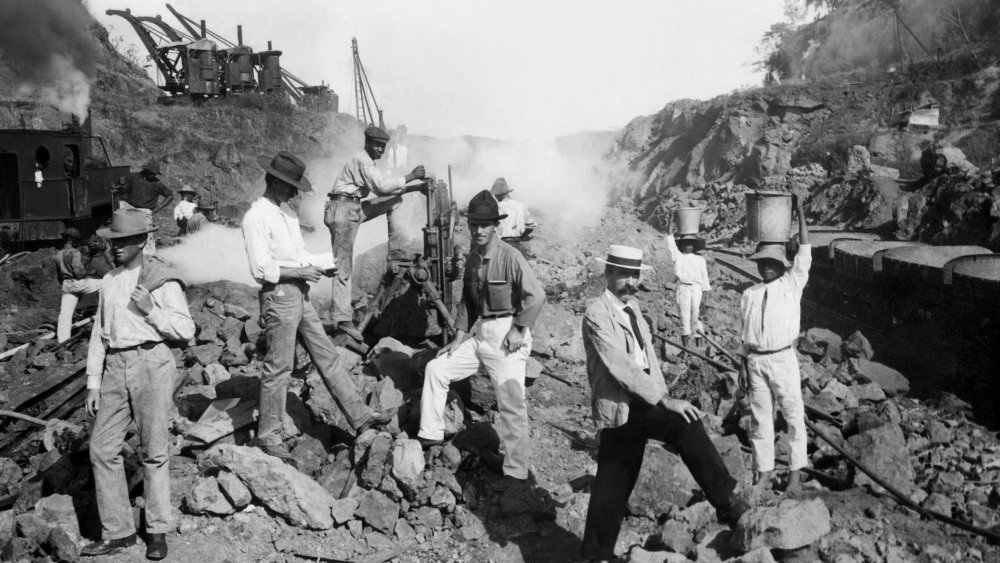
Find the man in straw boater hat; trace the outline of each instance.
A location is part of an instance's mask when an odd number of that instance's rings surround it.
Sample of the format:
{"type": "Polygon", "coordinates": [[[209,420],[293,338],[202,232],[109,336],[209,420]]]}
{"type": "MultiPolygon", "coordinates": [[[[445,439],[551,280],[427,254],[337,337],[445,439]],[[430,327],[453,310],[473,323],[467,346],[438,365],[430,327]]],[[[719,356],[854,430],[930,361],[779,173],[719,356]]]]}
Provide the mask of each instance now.
{"type": "MultiPolygon", "coordinates": [[[[382,127],[370,126],[365,129],[365,143],[363,151],[356,154],[345,164],[335,181],[325,208],[324,222],[330,231],[333,253],[338,269],[333,278],[332,303],[332,317],[339,331],[359,341],[364,338],[354,325],[351,298],[351,279],[355,238],[361,223],[387,213],[399,206],[405,193],[426,190],[423,184],[407,186],[410,181],[425,179],[425,168],[421,164],[404,176],[389,176],[377,167],[375,162],[381,158],[390,139],[389,135],[382,127]],[[375,199],[366,200],[371,193],[376,195],[375,199]]],[[[401,244],[391,222],[389,232],[389,260],[403,259],[401,244]]]]}
{"type": "Polygon", "coordinates": [[[704,248],[704,240],[698,237],[698,233],[678,233],[676,240],[672,231],[674,227],[673,213],[670,213],[668,218],[666,243],[673,264],[674,272],[677,279],[675,295],[681,321],[681,336],[683,345],[689,348],[692,332],[695,336],[695,346],[701,346],[700,334],[705,330],[700,318],[700,311],[703,292],[711,290],[705,258],[696,252],[704,248]]]}
{"type": "Polygon", "coordinates": [[[494,196],[484,189],[470,201],[467,218],[473,246],[464,268],[462,299],[457,308],[455,338],[439,351],[436,358],[427,364],[422,394],[419,439],[426,447],[443,442],[445,425],[443,416],[450,383],[470,377],[482,366],[488,374],[495,390],[500,416],[500,435],[504,456],[484,450],[480,452],[485,463],[492,469],[517,480],[526,480],[530,476],[527,462],[529,429],[525,389],[526,365],[532,342],[530,331],[541,311],[545,297],[543,289],[523,256],[500,238],[497,233],[499,222],[503,219],[494,196]]]}
{"type": "Polygon", "coordinates": [[[798,187],[793,193],[799,226],[799,247],[792,264],[788,262],[785,243],[762,243],[749,259],[756,262],[763,282],[746,289],[741,297],[741,338],[739,386],[748,392],[753,423],[750,434],[755,475],[754,494],[758,495],[769,486],[775,458],[774,439],[774,405],[779,407],[788,425],[790,450],[789,477],[786,492],[793,494],[801,489],[800,470],[808,464],[806,427],[799,366],[794,344],[799,335],[801,311],[800,304],[811,264],[811,247],[803,207],[808,191],[798,187]]]}
{"type": "Polygon", "coordinates": [[[257,161],[266,170],[264,195],[254,202],[243,218],[242,230],[252,276],[262,286],[260,294],[260,317],[267,349],[262,366],[258,431],[253,443],[266,453],[287,460],[292,458],[281,437],[288,384],[293,370],[296,338],[300,339],[327,388],[352,428],[359,434],[368,427],[388,423],[392,414],[377,413],[366,405],[323,326],[309,298],[309,284],[331,273],[314,262],[305,247],[297,217],[287,206],[287,202],[301,192],[311,191],[312,187],[305,175],[306,165],[293,154],[282,151],[273,157],[261,156],[257,161]]]}
{"type": "Polygon", "coordinates": [[[643,250],[627,246],[611,245],[607,259],[596,259],[605,264],[606,290],[588,305],[582,324],[587,369],[592,395],[593,416],[598,429],[599,451],[596,477],[592,486],[582,546],[582,556],[591,561],[614,560],[614,549],[625,512],[626,504],[638,477],[647,441],[651,439],[664,442],[677,452],[717,512],[719,521],[732,525],[749,506],[736,492],[737,482],[730,474],[701,422],[702,412],[686,400],[672,398],[659,368],[649,329],[633,296],[638,290],[640,273],[652,267],[642,264],[643,250]]]}
{"type": "Polygon", "coordinates": [[[164,340],[185,342],[194,337],[195,331],[178,273],[157,258],[142,254],[149,234],[157,230],[147,213],[133,208],[121,208],[113,214],[110,227],[97,230],[98,236],[109,240],[116,268],[103,277],[88,351],[86,412],[96,416],[91,434],[90,451],[103,539],[83,547],[81,555],[106,555],[136,543],[136,532],[121,453],[130,421],[135,423],[141,443],[148,559],[163,559],[167,554],[166,533],[172,529],[169,484],[169,436],[170,412],[176,374],[174,357],[164,340]]]}
{"type": "Polygon", "coordinates": [[[81,295],[96,293],[100,290],[101,282],[100,278],[88,276],[83,257],[83,251],[89,250],[83,243],[82,233],[77,228],[68,228],[62,234],[64,241],[64,246],[54,257],[58,278],[61,288],[61,300],[60,311],[57,324],[57,342],[62,343],[71,337],[72,319],[81,295]]]}

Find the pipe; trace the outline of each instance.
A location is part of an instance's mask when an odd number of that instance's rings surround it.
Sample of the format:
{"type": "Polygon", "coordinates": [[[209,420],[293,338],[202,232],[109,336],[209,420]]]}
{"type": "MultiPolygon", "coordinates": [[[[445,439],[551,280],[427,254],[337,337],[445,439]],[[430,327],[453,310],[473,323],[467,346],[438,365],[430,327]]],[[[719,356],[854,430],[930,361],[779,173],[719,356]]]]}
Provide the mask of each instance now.
{"type": "Polygon", "coordinates": [[[703,360],[725,372],[729,372],[736,373],[736,370],[732,367],[717,361],[684,346],[665,337],[655,333],[650,333],[653,337],[672,345],[703,360]]]}
{"type": "Polygon", "coordinates": [[[237,34],[238,40],[237,44],[240,46],[244,45],[243,44],[243,40],[242,25],[237,25],[237,34]]]}
{"type": "Polygon", "coordinates": [[[45,426],[49,423],[42,419],[9,410],[0,410],[0,417],[5,417],[12,418],[35,424],[41,426],[45,426]]]}
{"type": "Polygon", "coordinates": [[[203,39],[207,38],[206,20],[202,19],[200,23],[200,28],[201,38],[203,39]]]}
{"type": "Polygon", "coordinates": [[[698,333],[701,336],[726,356],[730,360],[738,366],[741,364],[740,360],[734,355],[709,336],[704,330],[699,330],[698,333]]]}

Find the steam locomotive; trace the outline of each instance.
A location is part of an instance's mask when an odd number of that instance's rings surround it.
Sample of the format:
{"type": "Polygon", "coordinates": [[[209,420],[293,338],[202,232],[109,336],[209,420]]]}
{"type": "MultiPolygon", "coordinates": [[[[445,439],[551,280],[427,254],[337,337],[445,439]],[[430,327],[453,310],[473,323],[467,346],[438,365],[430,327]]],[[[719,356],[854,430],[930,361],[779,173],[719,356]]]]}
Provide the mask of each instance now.
{"type": "Polygon", "coordinates": [[[12,244],[34,241],[58,240],[67,226],[74,226],[89,234],[109,218],[117,204],[114,186],[130,172],[128,166],[112,166],[102,139],[92,134],[89,115],[82,124],[75,118],[61,130],[11,129],[0,130],[0,244],[8,247],[12,244]],[[94,153],[94,139],[100,143],[101,153],[94,153]]]}

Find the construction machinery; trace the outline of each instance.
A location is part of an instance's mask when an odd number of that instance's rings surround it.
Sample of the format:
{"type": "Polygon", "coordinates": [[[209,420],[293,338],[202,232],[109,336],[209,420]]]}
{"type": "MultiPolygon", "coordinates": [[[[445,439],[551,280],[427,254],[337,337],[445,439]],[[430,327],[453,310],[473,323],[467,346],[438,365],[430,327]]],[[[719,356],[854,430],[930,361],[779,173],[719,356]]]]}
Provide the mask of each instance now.
{"type": "Polygon", "coordinates": [[[367,125],[377,125],[384,128],[383,113],[376,100],[367,75],[359,54],[357,39],[352,37],[352,47],[354,71],[354,87],[356,114],[358,121],[367,125]]]}

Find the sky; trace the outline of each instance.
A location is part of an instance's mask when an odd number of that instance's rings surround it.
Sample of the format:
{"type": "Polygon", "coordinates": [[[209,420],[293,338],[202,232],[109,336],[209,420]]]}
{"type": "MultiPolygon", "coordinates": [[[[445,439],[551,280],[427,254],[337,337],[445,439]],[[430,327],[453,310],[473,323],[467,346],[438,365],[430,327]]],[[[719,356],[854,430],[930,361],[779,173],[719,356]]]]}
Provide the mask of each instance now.
{"type": "MultiPolygon", "coordinates": [[[[685,98],[705,99],[760,82],[760,76],[750,69],[754,48],[771,24],[781,20],[783,0],[505,0],[501,2],[462,0],[287,0],[279,3],[273,0],[171,0],[174,9],[194,20],[206,19],[209,29],[235,41],[237,24],[243,24],[244,43],[263,51],[268,39],[283,52],[282,66],[309,83],[327,82],[340,96],[340,111],[354,113],[351,37],[357,37],[361,58],[388,125],[406,124],[410,132],[444,138],[468,134],[511,140],[546,138],[588,130],[619,129],[636,116],[654,113],[670,101],[685,98]]],[[[171,26],[180,27],[162,0],[84,0],[93,14],[117,36],[145,53],[130,25],[123,18],[105,15],[105,10],[130,8],[137,16],[161,15],[171,26]]]]}

